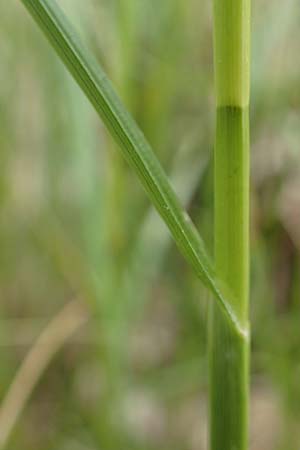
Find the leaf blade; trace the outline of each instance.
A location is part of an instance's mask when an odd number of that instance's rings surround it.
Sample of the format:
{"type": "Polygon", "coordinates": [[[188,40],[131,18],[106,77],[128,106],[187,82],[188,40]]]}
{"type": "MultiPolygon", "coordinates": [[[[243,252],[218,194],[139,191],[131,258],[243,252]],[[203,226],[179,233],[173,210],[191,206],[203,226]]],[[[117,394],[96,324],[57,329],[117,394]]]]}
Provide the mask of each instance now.
{"type": "Polygon", "coordinates": [[[101,67],[90,53],[84,48],[72,27],[54,0],[20,0],[36,21],[50,42],[94,107],[119,146],[124,157],[138,175],[149,197],[169,229],[179,249],[201,280],[211,291],[229,320],[238,333],[245,334],[245,330],[240,324],[229,302],[222,293],[218,285],[214,270],[201,238],[185,210],[181,206],[161,166],[149,144],[133,119],[122,104],[101,67]]]}

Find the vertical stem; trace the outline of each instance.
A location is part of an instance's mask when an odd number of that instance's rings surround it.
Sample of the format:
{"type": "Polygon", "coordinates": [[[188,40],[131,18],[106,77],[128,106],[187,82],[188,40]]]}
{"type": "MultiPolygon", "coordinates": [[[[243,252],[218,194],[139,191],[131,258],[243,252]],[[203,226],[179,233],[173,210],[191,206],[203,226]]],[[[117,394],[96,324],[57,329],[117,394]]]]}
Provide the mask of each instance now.
{"type": "MultiPolygon", "coordinates": [[[[250,11],[250,0],[214,0],[214,52],[217,117],[215,147],[215,257],[217,275],[226,289],[227,295],[232,307],[244,329],[248,327],[249,217],[249,117],[248,113],[249,97],[250,11]]],[[[240,334],[230,325],[219,308],[212,304],[211,310],[209,338],[210,380],[210,450],[246,450],[248,446],[248,386],[249,380],[248,371],[249,347],[248,336],[240,334]]]]}

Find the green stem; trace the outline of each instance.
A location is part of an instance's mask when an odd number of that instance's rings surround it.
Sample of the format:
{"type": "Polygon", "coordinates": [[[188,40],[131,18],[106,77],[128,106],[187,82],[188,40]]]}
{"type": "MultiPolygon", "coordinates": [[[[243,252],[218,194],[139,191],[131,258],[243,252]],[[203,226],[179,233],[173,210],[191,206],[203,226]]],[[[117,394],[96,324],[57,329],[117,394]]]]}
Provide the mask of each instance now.
{"type": "Polygon", "coordinates": [[[250,0],[214,0],[214,53],[215,75],[217,104],[220,106],[230,106],[247,107],[249,103],[250,53],[250,0]]]}
{"type": "MultiPolygon", "coordinates": [[[[232,307],[236,312],[243,327],[247,328],[248,302],[248,142],[248,112],[238,108],[222,107],[217,110],[217,121],[215,155],[215,248],[216,268],[219,277],[231,292],[230,299],[232,307]]],[[[247,449],[248,395],[248,337],[237,333],[228,323],[219,309],[212,307],[210,327],[210,403],[211,425],[211,450],[243,450],[247,449]]]]}
{"type": "MultiPolygon", "coordinates": [[[[217,275],[226,288],[228,300],[244,330],[248,330],[249,250],[249,117],[248,111],[249,95],[250,0],[214,0],[214,45],[217,115],[215,150],[215,258],[217,275]]],[[[248,446],[248,428],[249,340],[247,335],[238,334],[225,318],[223,312],[211,305],[209,338],[210,382],[210,450],[246,450],[248,446]]]]}

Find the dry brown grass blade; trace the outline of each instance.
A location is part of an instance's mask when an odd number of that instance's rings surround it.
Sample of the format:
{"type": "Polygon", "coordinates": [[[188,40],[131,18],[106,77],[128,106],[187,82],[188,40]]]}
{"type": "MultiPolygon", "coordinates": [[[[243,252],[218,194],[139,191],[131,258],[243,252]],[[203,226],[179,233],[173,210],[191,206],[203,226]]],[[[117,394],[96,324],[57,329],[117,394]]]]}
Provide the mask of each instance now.
{"type": "Polygon", "coordinates": [[[24,408],[34,389],[52,359],[74,333],[87,322],[88,318],[87,312],[77,300],[73,300],[66,304],[59,313],[55,316],[41,333],[26,355],[17,372],[2,402],[0,409],[0,449],[5,448],[14,427],[23,412],[24,408]]]}

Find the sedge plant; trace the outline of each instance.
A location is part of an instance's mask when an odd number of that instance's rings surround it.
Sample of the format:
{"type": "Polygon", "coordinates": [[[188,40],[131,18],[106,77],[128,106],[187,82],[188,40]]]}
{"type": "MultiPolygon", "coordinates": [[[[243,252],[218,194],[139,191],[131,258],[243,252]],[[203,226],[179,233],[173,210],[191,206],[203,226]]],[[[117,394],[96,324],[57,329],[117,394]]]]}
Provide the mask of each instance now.
{"type": "Polygon", "coordinates": [[[249,332],[248,325],[248,225],[249,219],[248,178],[249,138],[248,133],[250,9],[249,0],[214,0],[214,24],[215,70],[217,117],[215,148],[215,264],[211,261],[203,241],[187,213],[181,205],[150,145],[122,103],[100,65],[80,41],[75,31],[57,4],[54,0],[21,0],[38,24],[103,121],[127,161],[138,176],[151,201],[166,224],[180,251],[212,295],[209,330],[210,388],[210,450],[247,450],[247,441],[249,332]]]}

